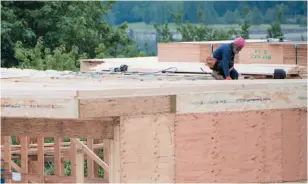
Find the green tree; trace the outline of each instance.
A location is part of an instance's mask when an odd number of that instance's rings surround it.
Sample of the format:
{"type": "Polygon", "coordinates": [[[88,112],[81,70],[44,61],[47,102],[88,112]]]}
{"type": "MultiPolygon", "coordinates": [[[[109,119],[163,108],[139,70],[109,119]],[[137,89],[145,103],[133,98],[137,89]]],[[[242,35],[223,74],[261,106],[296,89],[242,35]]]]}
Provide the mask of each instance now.
{"type": "Polygon", "coordinates": [[[15,57],[20,61],[19,68],[28,68],[40,70],[47,70],[51,69],[58,70],[72,70],[76,71],[77,69],[76,65],[76,61],[79,57],[78,52],[78,47],[73,47],[68,53],[65,47],[66,46],[62,45],[56,48],[52,51],[48,48],[44,47],[44,43],[42,38],[40,37],[37,42],[34,48],[28,48],[28,49],[23,47],[22,42],[17,41],[14,49],[15,51],[15,57]]]}
{"type": "Polygon", "coordinates": [[[2,30],[1,35],[2,40],[1,45],[1,54],[2,66],[6,67],[17,66],[23,61],[16,57],[15,50],[17,42],[20,48],[31,49],[35,48],[39,37],[43,37],[43,48],[48,48],[52,52],[63,47],[68,53],[78,51],[78,57],[86,53],[88,57],[94,58],[97,54],[108,57],[116,57],[120,54],[127,56],[139,55],[138,48],[134,42],[127,36],[127,23],[123,23],[115,28],[106,22],[103,18],[111,8],[114,2],[92,1],[79,1],[75,2],[65,1],[43,1],[39,2],[29,1],[1,1],[2,10],[1,13],[2,18],[1,25],[2,30]],[[102,43],[105,47],[105,51],[102,50],[102,43]],[[96,52],[100,49],[100,53],[96,52]]]}
{"type": "Polygon", "coordinates": [[[273,38],[284,39],[284,35],[281,29],[281,26],[279,22],[274,22],[276,23],[271,24],[269,28],[267,30],[267,38],[273,38]]]}
{"type": "Polygon", "coordinates": [[[175,12],[170,12],[170,16],[172,17],[174,23],[178,26],[180,26],[182,24],[184,16],[184,10],[185,9],[181,8],[179,9],[174,13],[175,12]]]}
{"type": "Polygon", "coordinates": [[[284,6],[282,5],[278,5],[280,6],[276,6],[275,11],[276,18],[275,22],[271,24],[269,28],[267,30],[267,38],[277,38],[283,40],[284,38],[284,33],[282,32],[281,25],[282,18],[284,15],[284,6]]]}
{"type": "Polygon", "coordinates": [[[162,26],[158,26],[155,22],[153,25],[157,33],[158,38],[158,42],[170,42],[174,41],[173,36],[169,28],[169,25],[167,21],[162,26]]]}
{"type": "Polygon", "coordinates": [[[247,6],[246,5],[243,9],[243,15],[244,19],[243,24],[240,24],[241,29],[240,34],[240,36],[246,39],[249,39],[249,30],[251,26],[249,23],[248,17],[249,13],[249,7],[247,6]]]}

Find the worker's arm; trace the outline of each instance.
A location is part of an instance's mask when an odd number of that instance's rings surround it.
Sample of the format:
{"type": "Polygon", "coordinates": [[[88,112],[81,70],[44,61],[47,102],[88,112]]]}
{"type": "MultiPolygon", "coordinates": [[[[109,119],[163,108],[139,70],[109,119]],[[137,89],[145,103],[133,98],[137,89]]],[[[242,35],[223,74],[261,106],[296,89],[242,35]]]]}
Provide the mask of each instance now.
{"type": "Polygon", "coordinates": [[[229,51],[228,50],[224,50],[222,56],[222,67],[224,74],[226,78],[229,77],[230,73],[229,75],[229,64],[230,56],[231,56],[229,51]]]}

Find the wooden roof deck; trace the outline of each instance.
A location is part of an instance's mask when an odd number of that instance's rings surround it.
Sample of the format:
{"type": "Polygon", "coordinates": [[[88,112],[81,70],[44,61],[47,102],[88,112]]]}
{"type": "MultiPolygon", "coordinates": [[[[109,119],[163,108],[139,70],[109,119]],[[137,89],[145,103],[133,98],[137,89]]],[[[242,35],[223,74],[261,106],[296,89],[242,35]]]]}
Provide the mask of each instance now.
{"type": "Polygon", "coordinates": [[[269,98],[275,101],[267,102],[258,101],[246,104],[248,109],[263,108],[274,108],[275,104],[281,106],[306,106],[306,80],[297,79],[281,80],[249,80],[227,81],[208,80],[208,76],[198,75],[159,74],[153,75],[131,75],[100,73],[80,73],[58,72],[52,73],[29,71],[28,74],[15,69],[15,73],[5,79],[1,79],[1,111],[3,117],[21,117],[64,118],[71,118],[75,119],[84,118],[94,118],[106,116],[114,116],[132,114],[144,114],[172,112],[177,113],[208,112],[216,112],[230,110],[239,110],[244,104],[232,102],[237,99],[249,99],[250,97],[265,98],[269,98]],[[208,101],[220,101],[222,100],[231,100],[230,103],[216,103],[208,101]],[[294,104],[284,100],[284,98],[294,101],[294,104]],[[214,103],[215,108],[210,108],[210,103],[214,103]],[[203,102],[199,105],[195,104],[198,100],[203,102]],[[177,104],[172,104],[174,100],[177,104]]]}

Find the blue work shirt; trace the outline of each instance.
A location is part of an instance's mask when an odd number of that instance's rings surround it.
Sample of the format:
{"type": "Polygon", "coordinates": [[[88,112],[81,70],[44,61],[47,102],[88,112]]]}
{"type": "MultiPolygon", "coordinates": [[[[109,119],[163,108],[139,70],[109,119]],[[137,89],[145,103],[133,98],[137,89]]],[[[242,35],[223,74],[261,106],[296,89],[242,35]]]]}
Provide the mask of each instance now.
{"type": "Polygon", "coordinates": [[[229,69],[233,67],[234,65],[234,57],[235,55],[233,51],[232,43],[225,43],[227,44],[223,44],[213,52],[213,57],[217,59],[217,62],[220,62],[222,69],[224,73],[225,77],[229,76],[229,69]]]}

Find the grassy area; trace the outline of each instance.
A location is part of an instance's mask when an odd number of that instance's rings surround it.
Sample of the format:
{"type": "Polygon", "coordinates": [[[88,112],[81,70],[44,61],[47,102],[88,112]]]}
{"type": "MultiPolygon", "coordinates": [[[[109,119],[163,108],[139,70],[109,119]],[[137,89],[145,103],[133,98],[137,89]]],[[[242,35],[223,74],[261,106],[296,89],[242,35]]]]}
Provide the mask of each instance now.
{"type": "MultiPolygon", "coordinates": [[[[139,22],[137,23],[129,23],[128,26],[131,29],[138,31],[154,31],[154,29],[153,25],[150,24],[148,25],[143,22],[139,22]]],[[[235,24],[219,24],[217,25],[209,25],[209,27],[218,28],[228,28],[226,29],[232,28],[236,28],[240,29],[239,25],[235,24]]],[[[253,25],[251,29],[258,30],[267,30],[267,29],[269,26],[269,24],[263,24],[259,25],[253,25]]],[[[283,23],[282,28],[294,29],[303,28],[298,25],[294,24],[284,24],[283,23]]],[[[176,25],[173,23],[169,23],[169,27],[171,30],[172,31],[176,31],[176,25]]]]}

